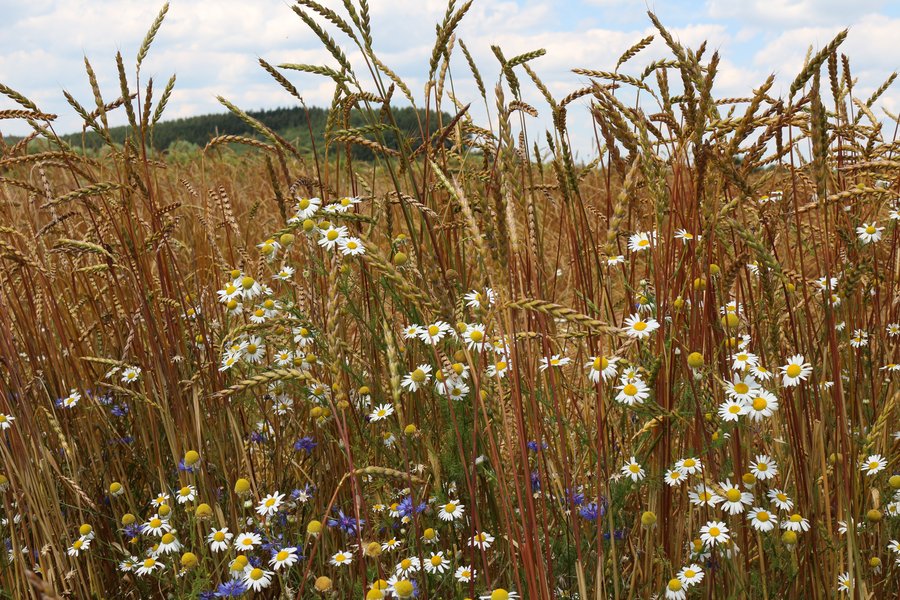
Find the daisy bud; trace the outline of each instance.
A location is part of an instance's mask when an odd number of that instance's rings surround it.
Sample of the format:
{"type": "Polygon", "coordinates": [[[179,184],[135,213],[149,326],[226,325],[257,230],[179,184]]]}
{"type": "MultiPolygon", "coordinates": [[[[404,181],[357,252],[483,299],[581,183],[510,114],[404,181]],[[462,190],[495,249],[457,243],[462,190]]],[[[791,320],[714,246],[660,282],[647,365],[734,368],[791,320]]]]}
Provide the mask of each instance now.
{"type": "Polygon", "coordinates": [[[416,433],[417,429],[416,425],[412,424],[408,424],[404,429],[404,433],[408,435],[412,435],[416,433]]]}
{"type": "Polygon", "coordinates": [[[235,493],[240,494],[244,494],[250,491],[250,482],[244,478],[240,478],[236,481],[234,489],[235,493]]]}
{"type": "Polygon", "coordinates": [[[185,568],[189,569],[195,567],[199,562],[198,557],[194,553],[190,552],[185,552],[181,558],[181,565],[185,568]]]}
{"type": "Polygon", "coordinates": [[[781,538],[783,543],[787,545],[793,545],[797,543],[797,536],[796,532],[788,530],[783,533],[781,538]]]}
{"type": "Polygon", "coordinates": [[[694,369],[700,369],[704,364],[704,359],[703,355],[699,352],[693,352],[688,355],[687,361],[689,366],[694,369]]]}
{"type": "Polygon", "coordinates": [[[875,556],[874,556],[869,559],[869,566],[876,569],[880,567],[882,563],[880,558],[875,556]]]}
{"type": "Polygon", "coordinates": [[[679,309],[683,308],[683,307],[685,303],[684,299],[680,296],[679,296],[675,299],[674,304],[675,310],[679,309]]]}
{"type": "Polygon", "coordinates": [[[82,524],[79,528],[79,534],[82,536],[86,536],[90,534],[93,530],[91,525],[89,524],[82,524]]]}
{"type": "Polygon", "coordinates": [[[866,514],[867,519],[869,522],[876,523],[881,521],[883,515],[880,510],[874,509],[870,509],[866,514]]]}
{"type": "Polygon", "coordinates": [[[189,450],[189,451],[185,453],[184,460],[185,465],[189,466],[193,466],[195,464],[200,460],[200,456],[198,452],[193,450],[189,450]]]}
{"type": "Polygon", "coordinates": [[[656,515],[651,511],[645,511],[641,516],[641,522],[644,527],[649,529],[655,525],[657,521],[656,515]]]}
{"type": "Polygon", "coordinates": [[[717,264],[713,263],[709,265],[709,270],[710,274],[714,276],[719,274],[720,270],[719,266],[717,264]]]}
{"type": "Polygon", "coordinates": [[[384,598],[384,594],[381,590],[376,588],[372,588],[367,592],[366,596],[366,600],[381,600],[384,598]]]}
{"type": "Polygon", "coordinates": [[[372,557],[379,557],[382,551],[381,546],[378,542],[374,541],[365,546],[365,555],[372,557]]]}
{"type": "Polygon", "coordinates": [[[135,514],[127,513],[122,516],[121,521],[122,525],[126,526],[134,523],[136,519],[135,514]]]}
{"type": "Polygon", "coordinates": [[[406,254],[402,252],[397,252],[393,258],[393,264],[396,266],[401,266],[405,264],[409,260],[406,254]]]}
{"type": "Polygon", "coordinates": [[[894,475],[890,477],[888,482],[892,489],[900,489],[900,475],[894,475]]]}
{"type": "Polygon", "coordinates": [[[742,479],[743,483],[749,486],[754,485],[756,482],[756,477],[751,473],[745,473],[742,477],[742,479]]]}
{"type": "Polygon", "coordinates": [[[209,518],[212,514],[212,510],[209,504],[203,503],[199,504],[195,511],[196,517],[202,519],[209,518]]]}
{"type": "Polygon", "coordinates": [[[315,222],[311,219],[307,219],[303,221],[302,225],[303,231],[308,233],[314,230],[315,226],[315,222]]]}
{"type": "Polygon", "coordinates": [[[109,487],[109,493],[113,496],[117,496],[121,494],[123,490],[122,484],[118,482],[112,482],[109,487]]]}
{"type": "Polygon", "coordinates": [[[325,576],[321,576],[316,579],[315,584],[315,589],[320,592],[323,593],[330,591],[332,588],[332,581],[329,577],[325,576]]]}
{"type": "Polygon", "coordinates": [[[292,233],[286,233],[281,235],[280,239],[280,243],[284,246],[288,246],[294,242],[295,237],[292,233]]]}
{"type": "Polygon", "coordinates": [[[322,523],[317,520],[312,520],[307,526],[307,533],[311,535],[317,535],[321,533],[322,529],[322,523]]]}

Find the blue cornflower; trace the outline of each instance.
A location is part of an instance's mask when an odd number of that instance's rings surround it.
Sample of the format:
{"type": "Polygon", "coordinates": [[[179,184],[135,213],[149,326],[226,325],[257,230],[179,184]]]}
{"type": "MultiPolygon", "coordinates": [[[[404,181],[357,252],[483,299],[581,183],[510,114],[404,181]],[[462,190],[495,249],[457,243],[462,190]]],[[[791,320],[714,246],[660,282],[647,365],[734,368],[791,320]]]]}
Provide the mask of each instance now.
{"type": "Polygon", "coordinates": [[[579,511],[580,516],[589,521],[596,521],[599,513],[598,506],[596,502],[591,502],[580,507],[578,513],[579,511]]]}
{"type": "Polygon", "coordinates": [[[342,531],[348,535],[355,535],[360,527],[361,527],[365,524],[365,520],[362,519],[358,520],[352,517],[345,515],[342,510],[339,509],[337,518],[332,517],[327,520],[327,525],[330,527],[337,527],[342,531]]]}
{"type": "Polygon", "coordinates": [[[426,503],[421,503],[413,509],[413,504],[411,496],[406,496],[399,504],[397,509],[401,518],[403,517],[412,516],[414,512],[419,513],[423,512],[427,507],[426,503]]]}
{"type": "Polygon", "coordinates": [[[307,436],[302,438],[295,442],[293,447],[295,451],[304,451],[310,454],[317,445],[313,438],[307,436]]]}
{"type": "Polygon", "coordinates": [[[238,597],[246,593],[248,589],[241,579],[234,579],[219,585],[215,593],[215,597],[238,597]]]}

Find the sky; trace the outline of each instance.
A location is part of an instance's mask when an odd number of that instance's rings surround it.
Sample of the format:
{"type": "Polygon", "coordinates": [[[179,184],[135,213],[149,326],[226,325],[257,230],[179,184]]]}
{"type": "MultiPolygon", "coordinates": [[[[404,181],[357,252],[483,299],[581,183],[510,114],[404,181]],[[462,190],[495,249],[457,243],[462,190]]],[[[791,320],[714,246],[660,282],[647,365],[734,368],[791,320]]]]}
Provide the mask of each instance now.
{"type": "MultiPolygon", "coordinates": [[[[773,72],[777,77],[772,94],[785,93],[802,64],[810,45],[818,49],[846,26],[851,30],[841,50],[850,56],[859,96],[866,97],[900,66],[896,45],[900,24],[900,3],[896,0],[476,0],[457,32],[473,54],[489,90],[497,82],[500,70],[489,46],[497,43],[507,57],[544,47],[548,54],[530,63],[558,99],[586,84],[586,79],[571,72],[572,67],[611,71],[622,52],[655,31],[645,12],[651,9],[684,45],[695,48],[704,40],[722,55],[714,95],[746,96],[773,72]]],[[[153,76],[157,95],[174,72],[178,82],[165,114],[168,119],[225,110],[215,99],[220,94],[246,110],[295,105],[295,101],[256,64],[259,56],[271,63],[336,64],[307,26],[290,10],[291,0],[172,0],[166,20],[142,68],[142,78],[153,76]]],[[[121,49],[127,65],[133,65],[140,43],[162,4],[140,0],[0,0],[0,81],[34,100],[42,110],[60,115],[55,125],[57,132],[79,131],[82,123],[63,97],[64,88],[91,109],[94,105],[82,58],[90,58],[107,102],[119,97],[114,53],[121,49]]],[[[370,0],[375,51],[421,98],[436,29],[446,10],[446,0],[370,0]]],[[[286,71],[309,105],[328,106],[334,86],[326,77],[286,71]]],[[[590,118],[586,103],[569,111],[575,149],[583,154],[591,151],[590,118]]],[[[476,100],[475,84],[459,52],[450,63],[458,98],[476,100]]],[[[657,34],[657,40],[622,69],[623,73],[638,74],[645,65],[668,54],[657,34]]],[[[539,108],[536,129],[549,127],[549,113],[533,85],[523,84],[524,99],[539,108]]],[[[900,84],[896,84],[879,103],[895,113],[900,111],[900,84]]],[[[355,65],[362,65],[360,52],[337,31],[334,35],[355,65]]],[[[28,131],[26,124],[0,120],[0,133],[17,135],[28,131]]],[[[343,15],[342,0],[320,0],[343,15]]],[[[0,96],[0,110],[15,105],[0,96]]],[[[125,122],[124,115],[111,116],[112,124],[125,122]]]]}

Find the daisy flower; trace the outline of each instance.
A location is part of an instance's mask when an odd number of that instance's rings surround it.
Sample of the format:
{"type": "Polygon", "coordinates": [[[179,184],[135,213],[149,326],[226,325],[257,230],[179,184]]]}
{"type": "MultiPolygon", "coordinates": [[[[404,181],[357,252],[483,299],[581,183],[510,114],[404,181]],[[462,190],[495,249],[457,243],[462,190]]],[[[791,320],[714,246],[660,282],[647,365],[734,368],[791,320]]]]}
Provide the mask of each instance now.
{"type": "Polygon", "coordinates": [[[318,197],[308,198],[302,197],[297,199],[295,207],[294,206],[295,214],[288,222],[301,222],[313,216],[318,211],[322,204],[322,200],[318,197]]]}
{"type": "Polygon", "coordinates": [[[491,546],[495,539],[490,533],[485,532],[481,532],[476,534],[469,540],[469,544],[482,550],[486,550],[491,546]]]}
{"type": "Polygon", "coordinates": [[[778,401],[776,396],[767,390],[759,389],[751,400],[747,406],[747,412],[752,421],[759,421],[765,418],[771,417],[779,407],[778,401]]]}
{"type": "Polygon", "coordinates": [[[686,458],[676,462],[675,468],[686,475],[702,472],[702,465],[700,459],[694,458],[686,458]]]}
{"type": "Polygon", "coordinates": [[[425,364],[420,364],[418,367],[405,376],[400,386],[410,392],[415,392],[430,379],[430,374],[432,370],[432,366],[425,364]]]}
{"type": "Polygon", "coordinates": [[[731,382],[726,381],[724,385],[726,394],[731,399],[744,403],[749,403],[754,395],[760,388],[759,384],[755,380],[752,375],[748,375],[742,378],[736,374],[731,382]]]}
{"type": "Polygon", "coordinates": [[[444,556],[444,552],[442,551],[436,553],[432,552],[430,556],[425,561],[424,565],[425,571],[431,574],[439,573],[440,574],[444,573],[449,567],[449,561],[444,556]]]}
{"type": "Polygon", "coordinates": [[[692,586],[703,580],[704,573],[701,567],[697,564],[692,564],[681,569],[677,575],[676,575],[683,585],[688,586],[692,586]]]}
{"type": "Polygon", "coordinates": [[[838,592],[850,592],[853,587],[853,582],[848,573],[844,572],[838,576],[838,592]]]}
{"type": "Polygon", "coordinates": [[[873,476],[885,469],[887,465],[886,459],[879,454],[875,454],[870,456],[860,465],[860,470],[868,476],[873,476]]]}
{"type": "Polygon", "coordinates": [[[758,365],[758,357],[751,353],[741,351],[731,356],[732,364],[732,370],[741,372],[745,370],[749,369],[758,365]]]}
{"type": "Polygon", "coordinates": [[[339,238],[338,245],[340,252],[345,256],[357,256],[365,254],[365,247],[362,242],[362,240],[356,237],[348,237],[346,238],[339,238]]]}
{"type": "Polygon", "coordinates": [[[667,600],[686,600],[686,586],[684,586],[681,580],[676,577],[669,580],[669,581],[665,589],[665,596],[667,600]]]}
{"type": "Polygon", "coordinates": [[[6,430],[10,429],[12,423],[15,419],[15,417],[11,415],[5,414],[0,414],[0,429],[6,430]]]}
{"type": "Polygon", "coordinates": [[[885,227],[878,227],[876,222],[864,223],[856,228],[856,232],[860,241],[864,244],[873,243],[879,241],[882,237],[882,232],[885,227]]]}
{"type": "Polygon", "coordinates": [[[809,530],[810,526],[809,521],[797,513],[792,514],[781,522],[781,528],[787,530],[797,532],[804,532],[809,530]]]}
{"type": "Polygon", "coordinates": [[[164,569],[164,564],[151,557],[144,560],[139,568],[134,572],[139,576],[151,574],[157,569],[161,570],[164,569]]]}
{"type": "Polygon", "coordinates": [[[297,548],[295,547],[287,547],[279,550],[273,554],[269,562],[275,572],[282,568],[289,568],[298,561],[297,548]]]}
{"type": "Polygon", "coordinates": [[[727,542],[731,538],[728,534],[729,530],[727,526],[724,522],[710,521],[700,529],[700,538],[707,546],[713,546],[727,542]]]}
{"type": "Polygon", "coordinates": [[[293,276],[295,272],[294,268],[288,265],[283,265],[280,269],[273,277],[274,279],[282,281],[289,281],[293,276]]]}
{"type": "Polygon", "coordinates": [[[773,377],[773,373],[763,366],[761,365],[757,365],[750,367],[749,372],[759,381],[767,381],[773,377]]]}
{"type": "Polygon", "coordinates": [[[404,339],[415,339],[420,337],[424,330],[420,325],[415,324],[411,324],[406,327],[403,332],[404,339]]]}
{"type": "Polygon", "coordinates": [[[466,344],[468,349],[472,350],[481,351],[485,345],[485,326],[482,324],[467,324],[465,331],[461,332],[461,337],[466,344]]]}
{"type": "Polygon", "coordinates": [[[138,380],[142,371],[140,367],[136,366],[129,366],[122,371],[122,375],[121,380],[122,383],[132,383],[138,380]]]}
{"type": "Polygon", "coordinates": [[[326,230],[321,232],[321,237],[317,243],[324,248],[328,250],[332,250],[341,243],[343,239],[348,237],[349,233],[347,227],[330,225],[326,230]]]}
{"type": "Polygon", "coordinates": [[[803,355],[798,354],[791,357],[786,365],[781,367],[782,379],[782,385],[786,387],[797,386],[799,382],[807,380],[812,371],[810,363],[805,362],[803,355]]]}
{"type": "Polygon", "coordinates": [[[679,485],[687,479],[687,475],[681,471],[677,469],[671,469],[666,472],[664,480],[670,486],[674,487],[679,485]]]}
{"type": "Polygon", "coordinates": [[[630,337],[641,339],[649,337],[653,331],[659,328],[659,324],[654,318],[649,318],[645,321],[639,314],[633,314],[625,320],[625,333],[630,337]]]}
{"type": "Polygon", "coordinates": [[[243,581],[246,586],[254,591],[258,592],[266,588],[271,584],[273,572],[264,570],[257,567],[249,570],[244,577],[243,581]]]}
{"type": "Polygon", "coordinates": [[[494,292],[491,288],[485,288],[484,292],[473,290],[463,296],[467,306],[474,309],[479,309],[491,306],[494,304],[496,296],[494,292]]]}
{"type": "Polygon", "coordinates": [[[850,342],[851,346],[855,348],[859,348],[864,347],[868,345],[868,334],[865,330],[857,329],[853,333],[850,342]]]}
{"type": "Polygon", "coordinates": [[[747,517],[750,522],[752,527],[758,531],[765,532],[772,530],[777,525],[777,518],[771,513],[761,507],[755,507],[748,513],[747,517]]]}
{"type": "Polygon", "coordinates": [[[713,489],[704,483],[700,483],[695,486],[695,489],[689,492],[689,501],[696,506],[708,506],[713,507],[724,500],[715,493],[713,489]]]}
{"type": "Polygon", "coordinates": [[[256,512],[261,516],[267,517],[275,514],[279,511],[284,498],[286,494],[280,494],[276,491],[274,494],[270,494],[262,499],[256,509],[256,512]]]}
{"type": "Polygon", "coordinates": [[[62,399],[57,403],[62,407],[71,409],[77,405],[81,398],[81,394],[77,390],[71,389],[69,395],[62,399]]]}
{"type": "Polygon", "coordinates": [[[636,482],[642,480],[645,476],[645,472],[641,465],[637,462],[635,457],[633,455],[628,463],[626,463],[621,469],[622,474],[630,478],[636,482]]]}
{"type": "Polygon", "coordinates": [[[195,501],[196,492],[196,488],[192,485],[188,485],[179,489],[176,495],[176,499],[179,504],[184,504],[195,501]]]}
{"type": "Polygon", "coordinates": [[[544,371],[551,367],[561,367],[570,364],[572,360],[568,357],[563,357],[556,353],[549,358],[545,357],[540,360],[539,370],[544,371]]]}
{"type": "Polygon", "coordinates": [[[234,548],[239,551],[251,551],[262,542],[260,534],[250,532],[246,532],[238,535],[234,542],[234,548]]]}
{"type": "Polygon", "coordinates": [[[399,547],[401,544],[396,538],[392,538],[388,540],[381,545],[383,551],[391,551],[399,547]]]}
{"type": "Polygon", "coordinates": [[[781,490],[776,488],[768,491],[767,495],[770,501],[774,504],[781,510],[791,510],[793,507],[793,501],[781,490]]]}
{"type": "Polygon", "coordinates": [[[607,266],[615,266],[620,264],[624,264],[625,260],[624,255],[615,255],[606,257],[606,262],[607,266]]]}
{"type": "Polygon", "coordinates": [[[370,422],[376,422],[385,419],[394,413],[394,407],[390,404],[385,403],[378,406],[369,416],[370,422]]]}
{"type": "Polygon", "coordinates": [[[774,460],[765,455],[757,455],[754,462],[751,463],[750,468],[751,473],[759,480],[763,481],[777,476],[778,472],[777,466],[774,460]]]}
{"type": "Polygon", "coordinates": [[[158,515],[154,515],[151,519],[141,526],[141,533],[146,535],[151,534],[155,536],[161,536],[165,533],[171,531],[171,526],[158,515]]]}
{"type": "Polygon", "coordinates": [[[730,478],[725,481],[718,484],[722,489],[722,509],[732,515],[740,514],[745,510],[745,506],[749,506],[753,501],[753,495],[748,492],[743,492],[738,486],[731,483],[730,478]]]}
{"type": "Polygon", "coordinates": [[[172,553],[179,551],[182,547],[175,535],[171,533],[165,533],[161,538],[156,553],[158,555],[163,554],[161,555],[172,553]]]}
{"type": "Polygon", "coordinates": [[[617,401],[630,406],[641,403],[648,398],[650,393],[649,389],[643,381],[639,379],[628,382],[623,381],[622,385],[616,387],[619,392],[615,398],[617,401]]]}
{"type": "Polygon", "coordinates": [[[83,536],[73,542],[71,546],[67,550],[67,554],[70,556],[77,557],[83,552],[88,551],[91,541],[92,540],[83,536]]]}
{"type": "Polygon", "coordinates": [[[594,383],[599,383],[601,375],[606,382],[616,376],[617,370],[616,364],[620,357],[595,356],[597,357],[591,357],[591,362],[586,363],[584,366],[588,371],[588,377],[594,383]]]}
{"type": "Polygon", "coordinates": [[[505,359],[505,357],[499,357],[499,359],[494,363],[488,366],[485,372],[487,376],[492,378],[495,377],[504,378],[508,369],[508,363],[505,359]]]}
{"type": "Polygon", "coordinates": [[[349,565],[352,561],[352,557],[350,553],[345,551],[339,551],[332,556],[329,562],[335,566],[349,565]]]}
{"type": "Polygon", "coordinates": [[[422,327],[418,337],[424,342],[435,345],[443,339],[446,335],[452,331],[451,327],[448,323],[439,320],[427,327],[422,327]]]}
{"type": "Polygon", "coordinates": [[[648,249],[652,246],[655,240],[655,232],[639,232],[630,236],[628,244],[629,250],[636,252],[648,249]]]}
{"type": "Polygon", "coordinates": [[[459,519],[464,515],[464,505],[458,502],[458,500],[452,500],[441,506],[438,516],[442,521],[451,521],[459,519]]]}
{"type": "Polygon", "coordinates": [[[746,415],[748,411],[747,407],[744,403],[731,399],[726,401],[719,406],[718,413],[722,420],[728,422],[737,422],[740,416],[746,415]]]}
{"type": "Polygon", "coordinates": [[[467,583],[472,581],[476,576],[476,571],[472,569],[470,565],[458,567],[454,574],[454,576],[458,582],[463,583],[467,583]]]}
{"type": "Polygon", "coordinates": [[[233,534],[229,532],[228,528],[217,529],[213,528],[207,537],[207,541],[210,545],[211,550],[214,552],[219,552],[226,551],[230,542],[233,537],[233,534]]]}
{"type": "Polygon", "coordinates": [[[674,235],[675,239],[680,239],[685,244],[690,241],[692,241],[696,238],[693,234],[684,229],[677,229],[674,235]]]}
{"type": "Polygon", "coordinates": [[[411,556],[400,561],[395,568],[395,572],[398,577],[408,577],[419,571],[421,564],[419,558],[415,556],[411,556]]]}
{"type": "Polygon", "coordinates": [[[497,588],[492,590],[490,594],[479,596],[479,600],[511,600],[521,598],[516,591],[508,591],[503,588],[497,588]]]}

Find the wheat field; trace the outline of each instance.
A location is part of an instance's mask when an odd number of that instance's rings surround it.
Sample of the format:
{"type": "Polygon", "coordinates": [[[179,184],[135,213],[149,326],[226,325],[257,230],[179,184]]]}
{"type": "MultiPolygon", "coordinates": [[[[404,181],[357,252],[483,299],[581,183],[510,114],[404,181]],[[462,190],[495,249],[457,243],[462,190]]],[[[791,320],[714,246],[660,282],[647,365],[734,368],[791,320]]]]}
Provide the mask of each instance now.
{"type": "Polygon", "coordinates": [[[34,134],[0,144],[0,492],[2,507],[0,585],[8,598],[362,598],[481,599],[895,598],[900,580],[900,289],[898,117],[878,105],[896,74],[868,98],[857,94],[850,59],[840,52],[846,32],[809,54],[803,69],[775,97],[773,76],[736,99],[716,96],[717,51],[682,46],[650,12],[657,33],[636,43],[613,65],[571,65],[585,86],[555,98],[539,76],[542,50],[509,57],[494,47],[502,77],[486,81],[456,30],[472,3],[450,3],[436,34],[424,90],[413,90],[378,57],[366,0],[344,0],[340,10],[303,0],[291,8],[333,56],[328,65],[260,64],[302,106],[296,72],[321,75],[335,87],[325,135],[305,151],[226,99],[220,102],[255,131],[253,136],[221,135],[183,161],[152,149],[151,139],[176,83],[154,87],[139,71],[169,8],[163,7],[134,60],[118,55],[119,87],[100,90],[91,62],[84,61],[95,104],[66,99],[106,148],[90,153],[58,136],[50,116],[23,93],[0,84],[0,118],[28,122],[34,134]],[[419,109],[421,143],[396,127],[394,105],[419,109]],[[576,161],[568,133],[575,128],[594,131],[596,155],[576,161]],[[124,143],[113,142],[107,115],[124,113],[130,128],[124,143]],[[476,97],[456,98],[453,73],[477,81],[476,97]],[[641,61],[653,37],[667,43],[667,59],[641,61]],[[538,89],[545,102],[533,107],[522,99],[524,89],[538,89]],[[549,132],[534,128],[536,114],[553,117],[549,132]],[[353,158],[357,146],[373,152],[371,162],[353,158]],[[482,106],[489,119],[475,119],[471,106],[482,106]]]}

